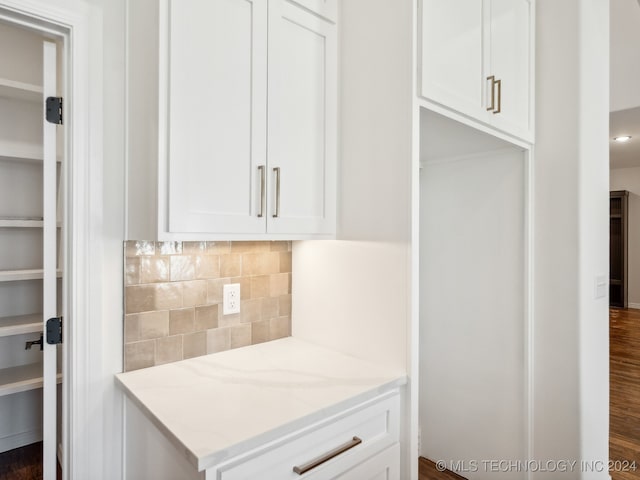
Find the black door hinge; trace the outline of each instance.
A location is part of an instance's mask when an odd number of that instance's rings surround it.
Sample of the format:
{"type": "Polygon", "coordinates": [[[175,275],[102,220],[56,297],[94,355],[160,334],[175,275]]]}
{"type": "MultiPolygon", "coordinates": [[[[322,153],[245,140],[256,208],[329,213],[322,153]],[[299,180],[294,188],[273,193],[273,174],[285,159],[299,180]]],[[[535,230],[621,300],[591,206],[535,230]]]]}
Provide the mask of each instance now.
{"type": "Polygon", "coordinates": [[[63,101],[62,97],[47,97],[46,102],[46,119],[49,123],[58,124],[63,124],[63,101]]]}
{"type": "Polygon", "coordinates": [[[46,325],[46,340],[48,344],[58,344],[62,343],[62,339],[63,317],[55,317],[47,320],[46,325]]]}

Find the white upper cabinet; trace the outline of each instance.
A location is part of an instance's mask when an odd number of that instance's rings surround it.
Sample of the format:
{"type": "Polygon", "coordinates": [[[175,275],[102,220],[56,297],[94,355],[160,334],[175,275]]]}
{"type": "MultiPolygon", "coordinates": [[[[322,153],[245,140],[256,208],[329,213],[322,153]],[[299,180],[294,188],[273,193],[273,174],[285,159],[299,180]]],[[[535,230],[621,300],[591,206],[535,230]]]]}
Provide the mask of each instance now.
{"type": "Polygon", "coordinates": [[[129,3],[129,92],[128,239],[183,240],[309,238],[327,237],[335,234],[337,58],[336,45],[336,0],[160,0],[138,0],[129,3]]]}
{"type": "Polygon", "coordinates": [[[271,0],[269,6],[269,54],[268,129],[269,203],[268,232],[289,234],[300,233],[333,233],[335,226],[336,126],[336,39],[335,24],[330,23],[286,0],[271,0]]]}
{"type": "Polygon", "coordinates": [[[529,0],[451,0],[444,2],[437,0],[421,0],[421,96],[440,105],[491,126],[515,137],[528,141],[533,141],[533,2],[529,0]]]}
{"type": "Polygon", "coordinates": [[[167,99],[168,103],[166,146],[168,169],[168,227],[171,232],[263,233],[265,229],[264,215],[259,217],[261,179],[258,167],[266,165],[267,4],[262,0],[170,0],[168,15],[167,99]]]}

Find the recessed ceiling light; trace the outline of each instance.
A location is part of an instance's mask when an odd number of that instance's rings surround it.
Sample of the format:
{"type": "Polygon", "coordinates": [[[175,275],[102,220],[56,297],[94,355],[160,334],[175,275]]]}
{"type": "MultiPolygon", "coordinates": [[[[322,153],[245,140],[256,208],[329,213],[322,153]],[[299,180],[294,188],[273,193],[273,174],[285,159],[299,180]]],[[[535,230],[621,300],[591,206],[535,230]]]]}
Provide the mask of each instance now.
{"type": "Polygon", "coordinates": [[[617,136],[619,137],[614,137],[614,140],[618,142],[626,142],[628,141],[633,137],[629,136],[617,136]]]}

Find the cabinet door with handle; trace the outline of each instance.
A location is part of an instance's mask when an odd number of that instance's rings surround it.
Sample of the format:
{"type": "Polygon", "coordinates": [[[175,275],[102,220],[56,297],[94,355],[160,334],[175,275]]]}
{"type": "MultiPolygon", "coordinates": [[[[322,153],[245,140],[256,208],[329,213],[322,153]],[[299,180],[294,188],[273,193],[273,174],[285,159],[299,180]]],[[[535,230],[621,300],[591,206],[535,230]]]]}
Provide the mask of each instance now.
{"type": "Polygon", "coordinates": [[[491,117],[490,121],[498,128],[523,138],[528,138],[532,129],[530,114],[530,108],[532,87],[531,82],[531,61],[532,49],[530,32],[531,10],[532,6],[530,0],[484,0],[484,40],[489,49],[484,61],[485,83],[485,106],[491,117]]]}
{"type": "Polygon", "coordinates": [[[166,171],[168,231],[178,233],[264,233],[266,226],[266,170],[267,4],[266,0],[165,0],[160,19],[167,31],[165,37],[167,55],[165,59],[167,111],[160,118],[167,118],[166,125],[160,125],[160,139],[166,139],[166,144],[160,144],[161,157],[166,159],[166,170],[160,162],[160,182],[166,171]]]}
{"type": "Polygon", "coordinates": [[[278,234],[335,234],[336,146],[337,85],[336,64],[336,25],[329,20],[322,19],[296,4],[282,0],[270,0],[269,5],[268,140],[267,144],[268,178],[268,211],[267,232],[278,234]]]}

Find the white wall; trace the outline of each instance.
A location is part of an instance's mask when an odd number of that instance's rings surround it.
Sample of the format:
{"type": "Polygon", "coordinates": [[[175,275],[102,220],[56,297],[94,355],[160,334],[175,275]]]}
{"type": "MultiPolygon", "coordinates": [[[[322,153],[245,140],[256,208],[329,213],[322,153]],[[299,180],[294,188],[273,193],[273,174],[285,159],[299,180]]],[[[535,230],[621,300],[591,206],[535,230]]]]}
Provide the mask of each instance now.
{"type": "Polygon", "coordinates": [[[628,240],[629,244],[628,255],[628,299],[630,308],[640,308],[640,249],[636,247],[640,244],[640,167],[628,168],[614,169],[610,170],[610,190],[629,190],[628,231],[628,240]]]}
{"type": "Polygon", "coordinates": [[[637,52],[638,45],[640,45],[640,6],[637,0],[610,0],[611,26],[611,41],[610,58],[611,72],[610,111],[617,111],[640,106],[640,61],[640,57],[637,52]]]}
{"type": "MultiPolygon", "coordinates": [[[[421,175],[421,196],[420,373],[420,402],[421,454],[429,459],[453,462],[465,459],[468,469],[471,461],[490,459],[522,460],[526,458],[526,318],[524,309],[525,277],[524,264],[525,248],[525,153],[515,148],[425,163],[421,175]]],[[[479,464],[478,471],[458,472],[468,479],[525,478],[522,472],[492,472],[479,464]]]]}
{"type": "MultiPolygon", "coordinates": [[[[535,288],[534,369],[533,456],[541,460],[564,458],[591,461],[608,459],[608,311],[607,298],[594,299],[595,276],[608,274],[608,74],[609,0],[537,0],[537,67],[535,178],[535,288]]],[[[576,471],[562,475],[538,473],[533,478],[608,478],[608,472],[583,473],[576,471]]]]}

